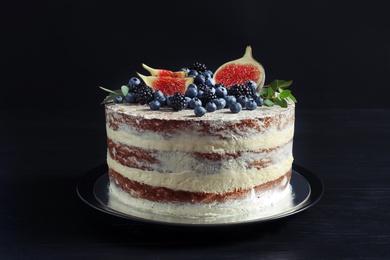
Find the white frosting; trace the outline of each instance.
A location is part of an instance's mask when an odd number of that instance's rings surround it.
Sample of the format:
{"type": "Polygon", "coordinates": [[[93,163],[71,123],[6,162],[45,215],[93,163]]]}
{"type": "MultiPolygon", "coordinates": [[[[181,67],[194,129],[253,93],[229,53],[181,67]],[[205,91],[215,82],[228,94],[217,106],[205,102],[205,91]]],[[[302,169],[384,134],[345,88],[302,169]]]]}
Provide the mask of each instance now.
{"type": "MultiPolygon", "coordinates": [[[[229,191],[251,189],[264,183],[278,179],[291,169],[293,160],[292,149],[294,130],[294,104],[285,109],[278,106],[270,107],[260,107],[253,111],[244,111],[234,114],[225,109],[209,113],[202,117],[195,117],[192,109],[185,109],[176,113],[169,108],[163,108],[158,111],[154,111],[145,106],[122,104],[113,104],[106,107],[107,125],[107,137],[118,146],[124,145],[146,150],[156,162],[145,165],[156,170],[143,170],[126,166],[111,158],[109,152],[107,156],[107,163],[110,168],[131,180],[155,187],[164,187],[169,189],[196,192],[224,193],[229,191]],[[152,122],[157,128],[166,121],[179,120],[188,120],[193,128],[183,130],[175,129],[171,132],[167,131],[157,132],[150,130],[144,130],[142,120],[157,119],[152,122]],[[197,153],[219,153],[223,156],[227,153],[240,154],[236,157],[222,156],[222,160],[213,160],[205,158],[197,158],[197,153]],[[241,131],[239,123],[243,120],[249,120],[254,126],[241,131]],[[262,163],[261,167],[255,168],[256,163],[262,163]],[[204,132],[205,128],[210,130],[210,134],[204,132]]],[[[112,199],[112,204],[121,207],[130,205],[138,210],[152,211],[164,214],[197,217],[247,214],[251,212],[265,212],[270,205],[291,206],[291,188],[286,189],[282,192],[277,188],[258,194],[254,194],[254,189],[251,197],[244,200],[221,203],[203,204],[157,203],[142,199],[136,199],[111,183],[109,193],[119,200],[112,199]]],[[[140,167],[144,162],[131,158],[123,158],[140,167]]],[[[115,157],[116,151],[114,146],[111,151],[115,157]]],[[[284,181],[281,185],[285,185],[288,180],[286,176],[284,181]]]]}
{"type": "Polygon", "coordinates": [[[121,128],[116,131],[112,130],[107,124],[106,128],[108,137],[114,141],[120,142],[127,145],[135,146],[146,149],[156,149],[160,151],[181,151],[204,152],[229,152],[253,150],[266,149],[276,147],[284,144],[292,140],[294,133],[294,124],[292,123],[285,128],[277,131],[276,127],[269,127],[265,132],[250,135],[246,137],[237,137],[231,134],[225,134],[223,135],[230,138],[223,139],[215,138],[215,137],[191,131],[189,132],[181,132],[169,138],[165,138],[161,134],[147,131],[140,133],[133,128],[125,124],[121,124],[121,128]]]}
{"type": "Polygon", "coordinates": [[[113,209],[120,212],[143,218],[186,223],[184,222],[205,223],[223,223],[252,220],[253,219],[264,218],[285,212],[291,209],[293,205],[293,197],[291,185],[282,191],[277,190],[264,192],[259,195],[254,194],[245,200],[236,200],[223,203],[215,203],[209,204],[197,203],[193,204],[187,203],[158,203],[142,199],[138,199],[134,198],[119,188],[112,184],[109,185],[109,199],[108,206],[113,209]]]}
{"type": "MultiPolygon", "coordinates": [[[[196,192],[210,192],[221,193],[235,190],[236,189],[249,189],[269,181],[274,180],[283,175],[291,169],[293,158],[290,156],[278,162],[259,170],[255,169],[251,169],[238,171],[234,168],[227,168],[223,169],[217,174],[206,174],[199,171],[179,171],[171,173],[163,173],[156,171],[146,171],[127,167],[113,160],[108,154],[107,162],[109,167],[129,179],[152,186],[163,187],[176,190],[180,190],[196,192]]],[[[184,160],[176,160],[177,162],[181,162],[184,160]]]]}

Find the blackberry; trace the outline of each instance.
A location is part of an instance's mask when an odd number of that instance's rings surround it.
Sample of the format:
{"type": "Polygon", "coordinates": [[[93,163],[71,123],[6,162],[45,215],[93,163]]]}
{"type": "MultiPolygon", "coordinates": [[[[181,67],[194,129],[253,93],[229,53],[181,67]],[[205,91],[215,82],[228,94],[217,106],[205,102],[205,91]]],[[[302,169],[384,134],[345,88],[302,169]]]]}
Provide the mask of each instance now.
{"type": "Polygon", "coordinates": [[[171,97],[170,98],[171,106],[174,110],[178,111],[184,109],[187,105],[186,99],[184,94],[182,94],[177,92],[171,97]]]}
{"type": "Polygon", "coordinates": [[[197,86],[198,90],[207,91],[205,90],[209,87],[204,83],[199,84],[197,86]]]}
{"type": "Polygon", "coordinates": [[[147,104],[153,100],[154,99],[153,90],[152,88],[146,85],[139,85],[135,90],[135,100],[136,102],[141,104],[142,105],[147,104]]]}
{"type": "Polygon", "coordinates": [[[207,90],[203,93],[203,94],[201,98],[202,104],[205,105],[211,101],[212,101],[217,98],[217,97],[214,91],[212,91],[209,89],[207,90]]]}
{"type": "Polygon", "coordinates": [[[243,96],[248,98],[252,96],[254,94],[252,89],[244,84],[232,84],[228,90],[228,95],[231,95],[236,97],[237,99],[239,96],[243,96]]]}
{"type": "Polygon", "coordinates": [[[195,70],[199,72],[200,73],[202,73],[207,70],[207,68],[205,64],[198,62],[196,62],[192,64],[189,68],[191,70],[195,70]]]}

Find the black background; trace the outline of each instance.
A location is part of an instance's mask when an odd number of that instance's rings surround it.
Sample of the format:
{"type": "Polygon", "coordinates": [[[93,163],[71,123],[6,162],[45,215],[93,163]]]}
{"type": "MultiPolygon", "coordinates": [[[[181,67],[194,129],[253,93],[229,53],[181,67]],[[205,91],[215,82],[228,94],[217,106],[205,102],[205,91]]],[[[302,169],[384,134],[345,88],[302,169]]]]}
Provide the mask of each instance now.
{"type": "Polygon", "coordinates": [[[252,45],[254,57],[263,64],[266,70],[266,84],[275,79],[293,80],[292,90],[298,100],[300,108],[390,108],[386,95],[388,74],[390,70],[390,40],[388,26],[390,20],[387,9],[380,2],[352,1],[185,1],[129,1],[125,4],[114,1],[68,1],[19,1],[9,2],[2,8],[1,23],[1,72],[2,100],[0,108],[55,110],[59,109],[82,110],[96,110],[105,95],[97,86],[117,89],[138,71],[144,72],[140,63],[145,63],[152,67],[177,70],[196,61],[204,62],[212,71],[225,62],[242,56],[246,45],[252,45]]]}
{"type": "Polygon", "coordinates": [[[388,259],[390,239],[389,185],[390,107],[387,94],[390,60],[389,14],[383,1],[256,1],[252,0],[226,1],[127,1],[120,4],[115,1],[58,1],[8,1],[0,6],[0,258],[9,259],[114,259],[142,259],[146,257],[160,259],[270,259],[388,259]],[[229,228],[220,233],[212,231],[201,233],[178,229],[160,228],[142,223],[113,217],[89,207],[77,196],[76,187],[80,178],[93,168],[106,163],[106,138],[103,106],[99,104],[107,94],[97,87],[117,88],[128,81],[145,63],[152,67],[175,70],[197,61],[205,62],[212,71],[225,62],[242,56],[247,44],[252,45],[254,57],[266,68],[266,84],[275,78],[295,81],[291,88],[297,100],[294,140],[294,162],[310,170],[324,181],[325,195],[313,207],[290,218],[263,225],[255,225],[244,231],[229,228]]]}

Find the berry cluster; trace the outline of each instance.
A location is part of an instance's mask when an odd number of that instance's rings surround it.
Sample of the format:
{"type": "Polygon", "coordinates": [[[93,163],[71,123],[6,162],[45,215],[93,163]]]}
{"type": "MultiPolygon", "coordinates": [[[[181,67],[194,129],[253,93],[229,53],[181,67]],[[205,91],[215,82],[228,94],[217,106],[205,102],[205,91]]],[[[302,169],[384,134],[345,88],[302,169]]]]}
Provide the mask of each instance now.
{"type": "Polygon", "coordinates": [[[159,90],[153,92],[153,89],[145,84],[142,80],[137,77],[132,77],[129,82],[125,87],[125,91],[119,93],[113,97],[113,102],[118,103],[126,102],[131,103],[147,104],[153,110],[158,110],[164,106],[170,107],[177,112],[184,109],[193,109],[196,116],[203,116],[208,113],[223,109],[228,109],[233,113],[238,113],[244,108],[248,110],[253,110],[264,104],[264,100],[256,90],[257,86],[255,82],[250,80],[244,84],[236,84],[229,86],[225,86],[222,84],[215,84],[212,71],[207,69],[206,65],[195,61],[191,66],[182,68],[181,71],[185,71],[187,77],[194,77],[193,83],[189,85],[184,93],[176,93],[171,96],[165,94],[159,90]]]}

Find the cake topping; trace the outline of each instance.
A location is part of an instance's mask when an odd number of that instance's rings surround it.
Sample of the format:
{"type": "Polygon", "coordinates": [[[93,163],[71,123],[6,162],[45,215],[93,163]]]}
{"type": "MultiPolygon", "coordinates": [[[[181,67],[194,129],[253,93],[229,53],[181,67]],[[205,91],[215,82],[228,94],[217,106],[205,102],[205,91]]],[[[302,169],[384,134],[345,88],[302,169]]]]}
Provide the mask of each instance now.
{"type": "Polygon", "coordinates": [[[239,113],[244,109],[249,111],[254,110],[264,105],[270,107],[276,105],[286,108],[290,102],[297,102],[296,99],[287,88],[292,84],[292,81],[278,80],[274,80],[268,85],[264,85],[265,73],[263,66],[252,57],[252,50],[250,46],[247,46],[244,56],[239,59],[227,62],[221,66],[214,72],[208,69],[204,63],[196,62],[187,67],[183,67],[178,71],[174,71],[163,69],[154,69],[142,63],[142,67],[152,75],[148,76],[137,73],[137,76],[132,76],[127,85],[123,85],[120,89],[112,90],[101,87],[99,87],[110,94],[103,100],[102,104],[113,102],[118,103],[126,102],[131,103],[147,104],[152,110],[157,110],[164,106],[171,107],[173,111],[179,111],[185,109],[193,109],[196,116],[203,116],[207,113],[211,113],[217,110],[224,109],[228,109],[233,113],[239,113]],[[197,108],[200,106],[204,109],[197,108]]]}
{"type": "Polygon", "coordinates": [[[257,61],[253,58],[252,54],[252,50],[251,46],[247,46],[244,54],[241,58],[231,61],[227,62],[219,67],[216,71],[214,75],[215,83],[221,83],[228,86],[235,84],[244,84],[250,80],[254,81],[260,88],[264,85],[265,77],[265,72],[263,66],[257,61]]]}

